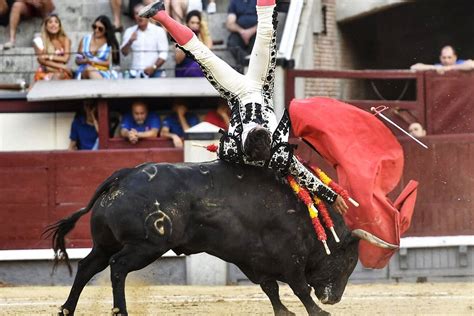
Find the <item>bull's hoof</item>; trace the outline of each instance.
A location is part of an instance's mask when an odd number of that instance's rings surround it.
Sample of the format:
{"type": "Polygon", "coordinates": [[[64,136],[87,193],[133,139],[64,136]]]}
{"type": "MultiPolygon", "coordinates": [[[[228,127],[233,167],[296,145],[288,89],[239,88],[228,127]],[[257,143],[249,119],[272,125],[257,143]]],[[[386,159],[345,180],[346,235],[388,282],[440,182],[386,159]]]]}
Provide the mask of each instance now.
{"type": "Polygon", "coordinates": [[[61,306],[58,311],[58,316],[62,316],[69,315],[71,314],[69,310],[65,308],[64,308],[61,306]]]}
{"type": "Polygon", "coordinates": [[[296,314],[288,310],[278,310],[280,311],[275,311],[275,316],[296,316],[296,314]]]}
{"type": "Polygon", "coordinates": [[[125,316],[129,314],[126,313],[120,313],[120,309],[116,307],[112,309],[112,316],[125,316]]]}
{"type": "Polygon", "coordinates": [[[315,315],[320,316],[328,316],[332,315],[330,313],[323,310],[321,310],[315,315]]]}

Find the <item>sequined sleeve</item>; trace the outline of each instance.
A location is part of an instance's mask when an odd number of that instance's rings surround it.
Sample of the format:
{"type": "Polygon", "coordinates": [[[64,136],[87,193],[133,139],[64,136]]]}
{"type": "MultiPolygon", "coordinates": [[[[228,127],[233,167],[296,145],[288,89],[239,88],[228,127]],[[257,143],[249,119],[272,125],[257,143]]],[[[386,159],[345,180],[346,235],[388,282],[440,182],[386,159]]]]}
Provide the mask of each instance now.
{"type": "Polygon", "coordinates": [[[289,170],[291,175],[295,177],[295,178],[301,186],[305,187],[313,194],[324,201],[330,204],[334,203],[337,197],[336,193],[322,182],[310,171],[293,155],[291,164],[289,170]]]}

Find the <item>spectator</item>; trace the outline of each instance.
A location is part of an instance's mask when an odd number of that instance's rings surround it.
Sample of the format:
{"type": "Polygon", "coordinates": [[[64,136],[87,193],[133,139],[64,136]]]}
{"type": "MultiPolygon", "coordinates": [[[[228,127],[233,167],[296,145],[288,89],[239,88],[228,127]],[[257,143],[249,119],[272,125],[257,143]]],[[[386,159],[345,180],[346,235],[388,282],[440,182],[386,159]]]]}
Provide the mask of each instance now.
{"type": "Polygon", "coordinates": [[[7,50],[8,49],[15,47],[15,44],[17,28],[20,22],[20,18],[40,17],[44,18],[53,11],[55,7],[52,0],[16,0],[11,7],[9,23],[10,28],[9,33],[10,37],[8,42],[3,45],[3,49],[7,50]]]}
{"type": "Polygon", "coordinates": [[[172,111],[175,112],[164,119],[162,128],[161,132],[161,136],[163,137],[172,139],[173,143],[175,147],[183,147],[182,137],[183,137],[186,130],[195,125],[199,123],[199,118],[194,114],[189,112],[186,106],[180,102],[173,104],[172,111]]]}
{"type": "MultiPolygon", "coordinates": [[[[165,8],[168,14],[174,18],[177,21],[184,24],[184,20],[186,15],[190,12],[195,10],[199,12],[203,12],[203,2],[200,0],[164,0],[165,8]]],[[[208,6],[208,13],[215,13],[216,7],[215,0],[210,0],[208,6]]],[[[148,4],[154,1],[144,0],[145,4],[148,4]]]]}
{"type": "Polygon", "coordinates": [[[474,69],[474,62],[471,60],[466,60],[458,59],[455,49],[451,46],[447,45],[442,48],[439,58],[441,62],[433,65],[429,64],[418,63],[411,66],[411,70],[417,71],[434,70],[441,74],[446,71],[453,70],[470,70],[474,69]]]}
{"type": "MultiPolygon", "coordinates": [[[[198,63],[192,58],[187,56],[182,49],[176,47],[176,53],[175,57],[176,61],[175,77],[205,77],[198,63]]],[[[211,49],[212,47],[212,40],[208,30],[207,23],[203,20],[200,11],[195,10],[188,13],[186,17],[186,24],[207,47],[211,49]]]]}
{"type": "Polygon", "coordinates": [[[148,138],[157,137],[160,126],[160,120],[158,116],[154,113],[148,111],[148,107],[143,101],[137,101],[132,104],[131,113],[125,114],[122,120],[121,127],[121,136],[127,139],[130,143],[135,144],[141,139],[148,138]]]}
{"type": "Polygon", "coordinates": [[[42,80],[53,80],[72,79],[72,70],[66,66],[70,58],[71,42],[65,33],[60,19],[56,14],[50,15],[44,20],[41,31],[41,37],[34,38],[34,47],[40,67],[36,72],[34,78],[35,81],[42,80]]]}
{"type": "Polygon", "coordinates": [[[231,0],[229,5],[226,25],[227,29],[231,32],[229,36],[227,45],[229,50],[235,58],[238,65],[242,68],[245,63],[246,56],[250,54],[254,44],[256,34],[257,24],[256,0],[231,0]]]}
{"type": "Polygon", "coordinates": [[[101,15],[92,23],[93,33],[88,35],[84,36],[79,45],[78,50],[79,53],[76,57],[76,64],[80,66],[77,71],[77,79],[109,79],[113,76],[110,70],[111,60],[113,64],[119,64],[120,62],[119,46],[114,33],[112,25],[108,17],[101,15]]]}
{"type": "Polygon", "coordinates": [[[148,78],[165,77],[165,71],[159,68],[164,64],[168,56],[168,49],[169,45],[166,33],[161,27],[150,23],[148,19],[142,18],[138,16],[138,12],[144,5],[139,4],[134,7],[134,17],[137,24],[131,27],[126,29],[123,39],[123,43],[121,49],[122,53],[126,56],[132,51],[132,63],[130,73],[131,78],[148,78]]]}
{"type": "Polygon", "coordinates": [[[206,115],[204,119],[204,121],[210,123],[219,127],[225,130],[228,130],[228,128],[230,121],[230,110],[225,100],[220,100],[218,105],[216,109],[214,110],[209,111],[206,115]]]}
{"type": "Polygon", "coordinates": [[[70,135],[70,139],[69,150],[93,150],[98,149],[98,130],[99,130],[97,118],[97,106],[90,102],[86,102],[81,110],[76,114],[72,123],[70,135]]]}
{"type": "Polygon", "coordinates": [[[9,22],[9,17],[12,5],[13,4],[15,0],[0,0],[0,26],[7,26],[9,22]]]}
{"type": "Polygon", "coordinates": [[[416,122],[411,124],[410,125],[408,129],[409,133],[409,134],[417,138],[426,136],[426,131],[422,126],[420,123],[416,122]]]}

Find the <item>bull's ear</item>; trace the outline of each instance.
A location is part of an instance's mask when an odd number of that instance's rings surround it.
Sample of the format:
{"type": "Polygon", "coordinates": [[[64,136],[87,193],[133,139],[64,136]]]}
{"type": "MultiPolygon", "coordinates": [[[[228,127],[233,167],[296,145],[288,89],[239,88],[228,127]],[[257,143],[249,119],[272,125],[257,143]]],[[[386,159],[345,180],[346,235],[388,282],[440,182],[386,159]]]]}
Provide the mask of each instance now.
{"type": "Polygon", "coordinates": [[[367,241],[372,244],[378,247],[388,249],[396,249],[400,248],[396,245],[389,243],[370,233],[364,230],[360,229],[356,229],[351,232],[352,236],[354,236],[367,241]]]}

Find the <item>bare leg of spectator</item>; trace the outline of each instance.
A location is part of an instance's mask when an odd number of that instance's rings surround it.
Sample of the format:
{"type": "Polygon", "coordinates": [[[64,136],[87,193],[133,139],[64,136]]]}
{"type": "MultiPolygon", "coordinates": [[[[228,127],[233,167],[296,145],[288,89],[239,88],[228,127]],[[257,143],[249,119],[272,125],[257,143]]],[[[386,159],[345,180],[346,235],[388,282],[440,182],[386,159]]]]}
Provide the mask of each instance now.
{"type": "Polygon", "coordinates": [[[116,31],[121,32],[123,31],[123,28],[121,24],[121,8],[122,0],[110,0],[110,3],[113,15],[113,23],[116,29],[116,31]]]}
{"type": "Polygon", "coordinates": [[[12,6],[10,14],[10,19],[9,23],[10,31],[10,37],[9,42],[5,43],[4,48],[5,49],[13,48],[15,46],[16,34],[17,28],[20,22],[20,18],[23,16],[27,16],[29,15],[29,11],[27,6],[24,2],[18,1],[16,1],[12,6]]]}
{"type": "Polygon", "coordinates": [[[90,66],[89,66],[83,71],[82,76],[82,78],[85,79],[103,79],[102,75],[94,68],[90,66]]]}
{"type": "Polygon", "coordinates": [[[187,12],[188,2],[188,0],[170,0],[170,2],[171,8],[170,6],[171,17],[182,24],[184,24],[185,17],[187,12]]]}
{"type": "Polygon", "coordinates": [[[6,1],[7,0],[0,0],[0,16],[6,15],[6,14],[8,10],[8,5],[6,1]]]}

